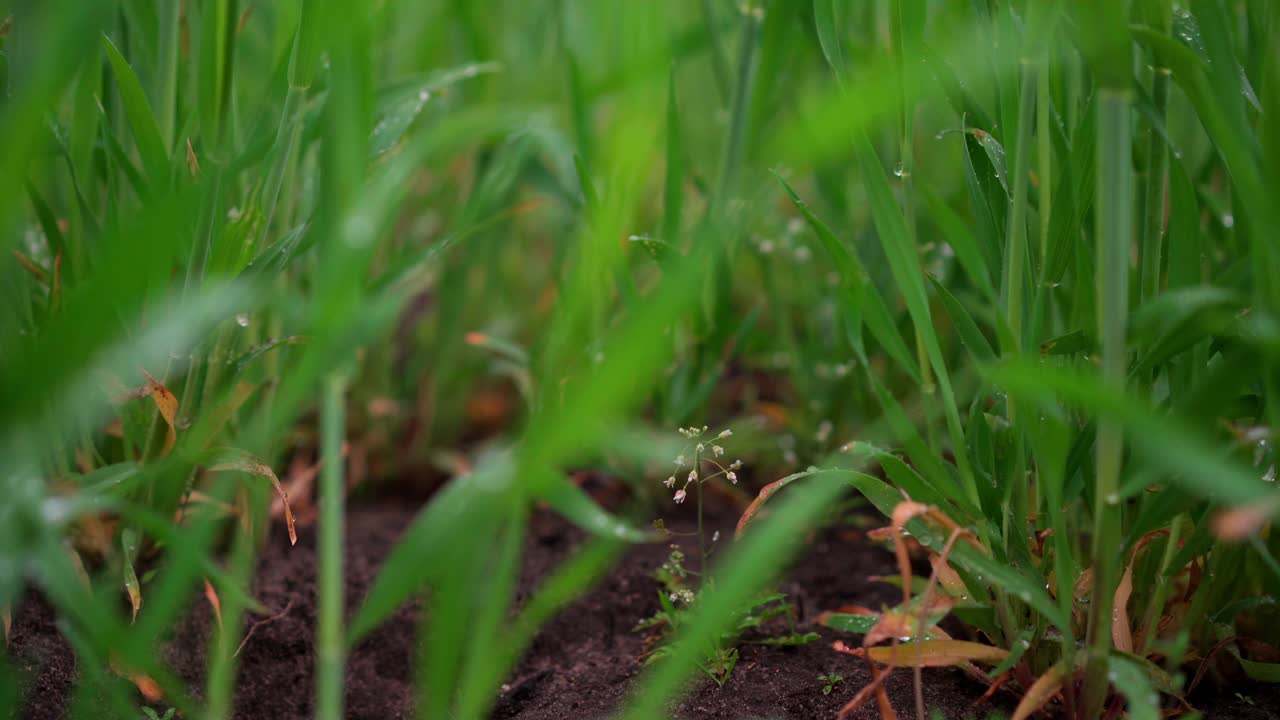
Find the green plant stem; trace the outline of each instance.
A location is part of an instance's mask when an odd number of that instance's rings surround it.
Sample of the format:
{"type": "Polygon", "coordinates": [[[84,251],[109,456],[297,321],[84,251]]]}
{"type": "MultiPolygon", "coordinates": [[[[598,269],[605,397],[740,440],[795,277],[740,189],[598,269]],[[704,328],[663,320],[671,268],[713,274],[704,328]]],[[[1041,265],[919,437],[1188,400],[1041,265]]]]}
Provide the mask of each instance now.
{"type": "Polygon", "coordinates": [[[344,503],[345,492],[342,447],[345,430],[345,393],[347,381],[344,375],[334,373],[325,378],[321,413],[322,429],[319,536],[319,597],[317,642],[316,705],[318,720],[339,720],[343,714],[344,662],[344,646],[342,622],[344,608],[343,585],[344,503]]]}
{"type": "Polygon", "coordinates": [[[710,51],[711,65],[717,88],[723,101],[731,100],[730,74],[725,52],[721,39],[716,14],[711,0],[701,0],[702,13],[710,51]]]}
{"type": "MultiPolygon", "coordinates": [[[[1034,128],[1032,121],[1035,110],[1037,67],[1032,63],[1023,59],[1017,133],[1015,143],[1014,166],[1010,168],[1013,183],[1007,230],[1003,290],[1006,317],[1014,346],[1005,350],[1005,356],[1021,354],[1023,348],[1023,321],[1026,313],[1024,292],[1027,251],[1026,217],[1029,203],[1028,192],[1032,135],[1034,128]]],[[[1013,420],[1013,412],[1011,407],[1009,419],[1013,420]]]]}
{"type": "MultiPolygon", "coordinates": [[[[1097,273],[1098,323],[1101,339],[1103,381],[1117,394],[1124,393],[1127,360],[1125,343],[1132,216],[1132,184],[1130,106],[1130,90],[1110,87],[1101,89],[1098,102],[1097,187],[1097,273]]],[[[1108,658],[1111,647],[1113,589],[1117,581],[1121,552],[1121,511],[1118,493],[1124,441],[1121,427],[1114,419],[1100,418],[1097,427],[1093,552],[1093,596],[1088,628],[1089,657],[1086,668],[1082,713],[1084,717],[1098,717],[1108,692],[1108,658]]]]}
{"type": "MultiPolygon", "coordinates": [[[[894,0],[890,4],[890,36],[891,50],[898,72],[899,110],[899,165],[895,173],[900,179],[902,187],[901,205],[907,231],[912,247],[918,248],[918,242],[913,185],[914,153],[914,119],[915,97],[905,59],[917,53],[913,38],[904,22],[903,3],[911,0],[894,0]]],[[[914,337],[922,387],[921,401],[926,407],[935,401],[935,389],[931,364],[919,326],[914,328],[914,337]]],[[[929,446],[936,451],[940,450],[934,423],[926,422],[925,428],[929,446]]]]}
{"type": "Polygon", "coordinates": [[[699,473],[695,481],[697,509],[697,534],[699,546],[699,572],[705,579],[706,573],[707,554],[704,531],[702,480],[700,471],[701,463],[700,450],[695,449],[693,467],[695,471],[699,473]]]}
{"type": "Polygon", "coordinates": [[[1169,567],[1179,548],[1179,544],[1181,524],[1181,516],[1177,516],[1170,524],[1169,535],[1158,571],[1155,576],[1155,586],[1148,604],[1141,627],[1147,628],[1142,647],[1138,649],[1141,656],[1146,656],[1157,634],[1156,629],[1159,616],[1169,589],[1168,574],[1169,567]]]}
{"type": "Polygon", "coordinates": [[[714,207],[720,214],[736,189],[738,172],[744,156],[744,145],[749,119],[749,109],[754,86],[755,68],[755,58],[762,19],[762,11],[748,6],[743,21],[743,34],[737,64],[736,84],[733,91],[730,125],[723,157],[717,192],[714,199],[714,207]]]}
{"type": "MultiPolygon", "coordinates": [[[[1141,275],[1141,300],[1145,302],[1159,293],[1163,246],[1164,204],[1168,162],[1168,150],[1158,128],[1152,123],[1148,130],[1148,171],[1146,180],[1140,261],[1141,275]]],[[[1154,70],[1152,85],[1152,101],[1154,114],[1163,124],[1166,115],[1170,88],[1170,69],[1158,66],[1154,70]]]]}
{"type": "Polygon", "coordinates": [[[157,9],[159,14],[158,69],[155,78],[156,85],[153,100],[155,104],[156,121],[167,150],[172,150],[174,145],[177,77],[179,68],[180,22],[180,2],[160,2],[157,9]]]}
{"type": "Polygon", "coordinates": [[[1036,117],[1037,123],[1038,167],[1039,185],[1038,189],[1040,230],[1040,264],[1043,269],[1047,260],[1051,227],[1053,184],[1052,161],[1053,152],[1052,147],[1051,120],[1052,108],[1049,63],[1042,58],[1038,68],[1036,117]]]}

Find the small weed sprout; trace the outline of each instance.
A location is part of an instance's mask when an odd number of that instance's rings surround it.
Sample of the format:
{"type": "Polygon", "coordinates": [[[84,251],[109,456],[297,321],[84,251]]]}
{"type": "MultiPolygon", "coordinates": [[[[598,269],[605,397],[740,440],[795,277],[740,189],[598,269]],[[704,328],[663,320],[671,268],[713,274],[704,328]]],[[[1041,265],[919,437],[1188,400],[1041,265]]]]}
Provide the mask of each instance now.
{"type": "Polygon", "coordinates": [[[681,486],[672,497],[678,505],[688,498],[690,484],[693,488],[697,507],[697,533],[699,545],[699,555],[698,572],[704,572],[709,553],[705,537],[703,519],[703,499],[702,486],[709,481],[722,477],[735,485],[738,480],[737,472],[742,466],[742,460],[736,459],[724,466],[718,458],[725,456],[725,449],[721,443],[734,435],[731,429],[724,429],[709,440],[703,439],[708,430],[708,426],[692,426],[677,430],[688,441],[688,445],[674,460],[676,471],[663,482],[669,488],[674,488],[677,483],[677,475],[686,474],[681,486]]]}
{"type": "Polygon", "coordinates": [[[826,673],[818,676],[818,680],[823,683],[822,691],[824,695],[829,695],[835,688],[835,686],[842,682],[844,678],[840,675],[835,673],[826,673]]]}
{"type": "MultiPolygon", "coordinates": [[[[733,436],[732,430],[725,429],[710,439],[705,439],[708,427],[679,428],[689,445],[675,458],[676,471],[662,483],[669,489],[674,489],[673,500],[680,505],[692,494],[697,508],[698,565],[696,571],[686,567],[686,556],[679,546],[673,544],[667,560],[653,574],[659,585],[659,610],[652,616],[641,621],[634,630],[651,632],[644,662],[652,662],[669,654],[670,649],[661,642],[675,634],[689,618],[688,614],[698,603],[701,592],[713,584],[705,570],[712,548],[720,539],[720,531],[713,531],[708,544],[704,525],[702,485],[720,478],[736,485],[742,465],[740,458],[724,465],[719,459],[725,456],[724,442],[733,436]],[[695,587],[694,576],[702,579],[695,587]]],[[[774,646],[801,645],[818,638],[814,633],[801,634],[796,631],[794,613],[782,593],[766,593],[753,598],[749,604],[734,612],[735,622],[706,649],[698,666],[720,687],[726,683],[739,659],[739,637],[747,631],[758,628],[773,618],[784,617],[788,625],[788,634],[749,641],[755,644],[774,646]]],[[[663,521],[657,520],[654,526],[670,535],[679,535],[667,529],[663,521]]]]}
{"type": "Polygon", "coordinates": [[[176,708],[171,707],[162,715],[158,714],[155,710],[149,707],[143,707],[142,710],[145,720],[172,720],[175,716],[176,712],[176,708]]]}

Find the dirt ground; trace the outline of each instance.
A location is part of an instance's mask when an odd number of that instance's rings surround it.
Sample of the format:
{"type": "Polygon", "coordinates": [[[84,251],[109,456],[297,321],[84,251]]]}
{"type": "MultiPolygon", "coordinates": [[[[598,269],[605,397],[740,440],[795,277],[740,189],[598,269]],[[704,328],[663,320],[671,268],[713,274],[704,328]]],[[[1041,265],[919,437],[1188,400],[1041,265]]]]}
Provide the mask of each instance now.
{"type": "MultiPolygon", "coordinates": [[[[867,578],[894,572],[890,554],[866,542],[856,529],[826,530],[813,538],[780,585],[796,608],[801,632],[815,631],[821,638],[804,646],[779,648],[745,645],[736,668],[724,688],[700,677],[672,710],[675,716],[689,718],[831,718],[869,678],[864,662],[831,649],[837,639],[856,646],[860,637],[835,632],[814,623],[819,613],[851,603],[873,607],[895,601],[896,589],[867,578]],[[825,696],[819,674],[838,673],[845,679],[825,696]]],[[[503,720],[552,720],[605,717],[620,707],[640,670],[645,637],[631,628],[657,609],[657,587],[651,575],[670,553],[666,543],[635,547],[599,585],[543,628],[504,686],[491,717],[503,720]]],[[[245,619],[251,633],[242,650],[235,717],[284,719],[312,717],[316,577],[315,528],[301,528],[298,545],[290,548],[282,527],[275,527],[263,553],[252,594],[273,613],[245,619]]],[[[413,717],[413,668],[417,620],[423,605],[419,602],[403,609],[356,648],[347,662],[346,717],[375,720],[413,717]]],[[[65,717],[76,672],[74,655],[57,631],[50,608],[33,594],[15,613],[10,651],[27,688],[23,718],[41,720],[65,717]]],[[[347,603],[353,609],[370,587],[383,560],[415,515],[401,503],[355,505],[348,514],[347,603]]],[[[957,669],[925,672],[925,702],[949,720],[1010,713],[1012,698],[1001,695],[977,705],[984,689],[957,669]]],[[[583,540],[582,533],[550,513],[539,511],[531,522],[520,584],[521,599],[583,540]]],[[[207,602],[195,602],[166,647],[166,659],[197,695],[201,687],[207,642],[213,617],[207,602]]],[[[1274,686],[1256,686],[1238,694],[1201,701],[1205,716],[1215,720],[1280,718],[1280,691],[1274,686]]],[[[899,671],[888,683],[889,694],[903,716],[913,708],[910,673],[899,671]]],[[[727,530],[734,518],[726,512],[714,523],[727,530]]],[[[872,702],[854,717],[878,717],[872,702]]]]}

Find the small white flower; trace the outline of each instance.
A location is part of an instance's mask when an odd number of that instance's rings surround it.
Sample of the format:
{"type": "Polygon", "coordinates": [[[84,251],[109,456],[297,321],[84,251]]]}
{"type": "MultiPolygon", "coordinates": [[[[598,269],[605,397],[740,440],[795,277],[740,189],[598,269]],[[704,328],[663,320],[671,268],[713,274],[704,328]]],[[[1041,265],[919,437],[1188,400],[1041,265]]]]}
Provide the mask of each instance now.
{"type": "Polygon", "coordinates": [[[737,476],[735,472],[729,471],[726,476],[733,484],[737,484],[737,476]]]}
{"type": "Polygon", "coordinates": [[[729,465],[730,469],[735,470],[742,468],[742,462],[740,459],[736,459],[729,465]]]}
{"type": "Polygon", "coordinates": [[[676,592],[675,594],[674,592],[669,594],[669,598],[670,602],[674,603],[678,601],[679,597],[676,592]]]}
{"type": "Polygon", "coordinates": [[[686,458],[683,454],[679,454],[675,460],[675,465],[680,466],[686,464],[686,458]]]}
{"type": "Polygon", "coordinates": [[[714,456],[718,457],[723,456],[725,450],[721,446],[712,444],[712,448],[714,456]]]}
{"type": "Polygon", "coordinates": [[[673,476],[668,477],[664,483],[669,488],[674,486],[676,480],[673,474],[673,476]]]}
{"type": "Polygon", "coordinates": [[[674,494],[674,501],[678,504],[683,502],[687,495],[686,490],[682,488],[674,494]]]}
{"type": "Polygon", "coordinates": [[[718,530],[713,533],[712,540],[713,543],[718,542],[720,535],[720,531],[718,530]]]}
{"type": "Polygon", "coordinates": [[[833,428],[832,423],[828,420],[823,420],[820,424],[815,435],[815,439],[820,443],[825,443],[829,438],[833,428]]]}
{"type": "Polygon", "coordinates": [[[733,435],[732,430],[730,429],[726,429],[719,433],[718,437],[722,439],[727,438],[733,435]]]}
{"type": "Polygon", "coordinates": [[[698,480],[698,473],[696,469],[689,471],[687,482],[693,482],[698,480]]]}
{"type": "Polygon", "coordinates": [[[696,446],[696,452],[700,452],[704,451],[705,447],[703,443],[698,443],[696,446]]]}

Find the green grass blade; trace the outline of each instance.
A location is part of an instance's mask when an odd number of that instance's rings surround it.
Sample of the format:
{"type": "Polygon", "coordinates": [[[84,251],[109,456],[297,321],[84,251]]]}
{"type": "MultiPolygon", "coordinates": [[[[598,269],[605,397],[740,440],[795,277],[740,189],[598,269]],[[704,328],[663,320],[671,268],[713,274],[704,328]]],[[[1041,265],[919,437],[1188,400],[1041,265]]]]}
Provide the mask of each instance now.
{"type": "Polygon", "coordinates": [[[136,145],[151,184],[158,188],[164,188],[169,183],[169,157],[155,115],[137,77],[132,68],[109,38],[103,35],[102,42],[116,78],[122,103],[132,131],[136,145]]]}

